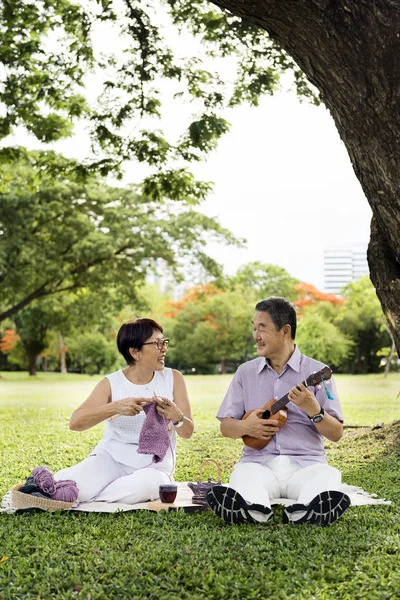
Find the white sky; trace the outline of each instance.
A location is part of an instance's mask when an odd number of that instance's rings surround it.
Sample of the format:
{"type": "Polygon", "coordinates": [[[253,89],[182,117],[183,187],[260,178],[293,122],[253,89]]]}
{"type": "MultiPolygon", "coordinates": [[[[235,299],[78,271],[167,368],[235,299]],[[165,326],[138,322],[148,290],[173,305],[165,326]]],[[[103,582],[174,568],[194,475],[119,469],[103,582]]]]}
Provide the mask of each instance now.
{"type": "Polygon", "coordinates": [[[220,142],[218,149],[207,162],[194,170],[200,177],[215,181],[215,190],[202,208],[208,214],[218,216],[222,224],[239,236],[247,238],[247,248],[243,250],[217,247],[210,249],[230,274],[247,262],[257,260],[282,266],[293,276],[323,289],[323,251],[326,246],[359,245],[367,247],[370,221],[372,213],[359,183],[354,173],[346,150],[340,139],[331,116],[323,106],[317,107],[306,103],[300,104],[294,93],[285,92],[263,99],[259,108],[239,107],[228,119],[232,124],[231,132],[220,142]]]}

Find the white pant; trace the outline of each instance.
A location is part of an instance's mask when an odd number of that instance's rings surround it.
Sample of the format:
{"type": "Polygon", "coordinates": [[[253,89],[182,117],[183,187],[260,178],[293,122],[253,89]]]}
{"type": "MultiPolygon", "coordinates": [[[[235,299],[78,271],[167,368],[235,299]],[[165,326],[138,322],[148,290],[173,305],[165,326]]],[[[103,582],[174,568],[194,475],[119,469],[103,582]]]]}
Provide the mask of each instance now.
{"type": "Polygon", "coordinates": [[[54,480],[69,479],[75,481],[79,490],[78,501],[83,502],[91,500],[113,502],[120,502],[131,504],[153,500],[159,497],[159,485],[171,483],[171,477],[162,471],[151,467],[136,469],[117,462],[106,452],[98,451],[96,455],[90,456],[77,465],[58,471],[54,476],[54,480]]]}
{"type": "Polygon", "coordinates": [[[303,467],[287,456],[278,456],[267,460],[262,464],[250,462],[240,462],[236,464],[230,478],[229,486],[237,491],[249,503],[253,503],[271,507],[270,498],[289,498],[296,502],[306,504],[321,492],[331,490],[340,490],[341,484],[341,474],[339,470],[324,463],[314,463],[309,466],[303,467]]]}

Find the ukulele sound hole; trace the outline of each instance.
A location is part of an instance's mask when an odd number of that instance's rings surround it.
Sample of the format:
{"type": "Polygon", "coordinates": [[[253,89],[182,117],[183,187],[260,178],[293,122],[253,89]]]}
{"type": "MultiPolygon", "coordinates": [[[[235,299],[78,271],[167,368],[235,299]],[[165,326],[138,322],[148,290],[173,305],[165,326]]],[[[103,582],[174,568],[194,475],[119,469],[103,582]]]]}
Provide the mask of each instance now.
{"type": "Polygon", "coordinates": [[[267,411],[264,411],[262,415],[262,419],[268,419],[270,418],[270,414],[271,414],[269,410],[265,410],[267,411]]]}

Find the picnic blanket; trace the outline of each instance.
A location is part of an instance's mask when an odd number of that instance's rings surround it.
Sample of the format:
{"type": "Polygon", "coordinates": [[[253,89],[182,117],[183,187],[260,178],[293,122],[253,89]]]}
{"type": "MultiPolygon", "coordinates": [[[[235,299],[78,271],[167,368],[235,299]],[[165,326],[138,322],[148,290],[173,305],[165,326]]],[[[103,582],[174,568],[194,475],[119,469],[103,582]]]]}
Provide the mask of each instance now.
{"type": "MultiPolygon", "coordinates": [[[[125,511],[142,509],[149,510],[154,510],[151,503],[141,503],[130,505],[119,503],[93,502],[79,504],[70,510],[89,512],[115,512],[119,510],[125,511]]],[[[350,497],[352,506],[359,506],[371,504],[392,504],[388,500],[377,498],[375,494],[370,494],[359,487],[342,484],[341,490],[350,497]]],[[[193,506],[192,501],[193,493],[187,485],[187,482],[176,482],[178,489],[177,497],[174,504],[178,508],[188,508],[193,506]]],[[[271,505],[278,505],[276,504],[288,505],[293,504],[294,500],[287,498],[278,498],[276,499],[271,499],[271,505]]]]}
{"type": "MultiPolygon", "coordinates": [[[[160,510],[160,502],[146,502],[134,504],[133,505],[115,502],[85,502],[74,506],[69,510],[85,512],[100,512],[111,513],[121,511],[144,510],[160,510]]],[[[342,491],[350,497],[351,502],[351,506],[376,505],[390,505],[391,501],[382,498],[378,498],[376,494],[369,493],[359,487],[342,484],[340,491],[342,491]]],[[[188,486],[186,482],[176,482],[178,490],[177,497],[173,506],[169,505],[165,505],[166,509],[178,510],[182,509],[186,512],[191,512],[197,510],[203,510],[203,506],[193,505],[192,500],[193,493],[188,486]]],[[[3,498],[0,512],[6,512],[11,513],[15,512],[11,505],[9,490],[3,498]]],[[[282,504],[286,506],[292,504],[295,500],[288,498],[277,498],[270,501],[272,505],[282,504]]]]}

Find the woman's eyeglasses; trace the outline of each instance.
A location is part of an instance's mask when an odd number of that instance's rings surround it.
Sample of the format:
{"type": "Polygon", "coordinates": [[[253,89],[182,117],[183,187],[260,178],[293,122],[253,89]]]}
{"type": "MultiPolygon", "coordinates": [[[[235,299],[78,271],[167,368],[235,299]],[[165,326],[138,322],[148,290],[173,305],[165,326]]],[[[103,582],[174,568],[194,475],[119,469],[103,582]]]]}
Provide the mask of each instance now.
{"type": "Polygon", "coordinates": [[[159,351],[161,351],[165,348],[168,348],[169,342],[170,340],[166,338],[165,339],[148,342],[143,343],[143,345],[148,345],[152,344],[156,345],[159,351]]]}

